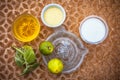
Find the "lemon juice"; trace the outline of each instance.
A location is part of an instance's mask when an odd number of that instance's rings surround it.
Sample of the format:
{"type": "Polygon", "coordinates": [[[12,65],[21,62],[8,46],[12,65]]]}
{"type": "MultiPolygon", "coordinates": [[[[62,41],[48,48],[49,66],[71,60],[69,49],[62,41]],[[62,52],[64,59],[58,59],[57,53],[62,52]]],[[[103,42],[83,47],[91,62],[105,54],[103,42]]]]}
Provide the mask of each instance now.
{"type": "Polygon", "coordinates": [[[44,18],[46,23],[52,26],[55,26],[59,24],[63,19],[63,13],[59,8],[55,7],[50,7],[45,11],[44,16],[44,18]]]}

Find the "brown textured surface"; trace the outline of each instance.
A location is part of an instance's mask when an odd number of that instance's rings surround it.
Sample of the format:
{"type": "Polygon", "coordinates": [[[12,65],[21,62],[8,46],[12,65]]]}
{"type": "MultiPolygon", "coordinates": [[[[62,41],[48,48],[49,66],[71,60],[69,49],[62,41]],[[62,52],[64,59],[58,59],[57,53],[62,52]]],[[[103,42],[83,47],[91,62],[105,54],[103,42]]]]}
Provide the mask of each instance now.
{"type": "Polygon", "coordinates": [[[120,80],[120,29],[120,0],[0,0],[0,80],[51,80],[120,80]],[[40,42],[46,39],[53,31],[52,29],[48,28],[44,25],[42,23],[40,18],[40,14],[43,7],[47,4],[51,3],[53,3],[51,2],[60,4],[65,8],[67,15],[66,21],[63,23],[65,24],[68,31],[75,33],[76,35],[80,37],[78,29],[80,23],[86,16],[91,15],[97,15],[103,18],[108,23],[109,29],[109,34],[106,40],[102,43],[98,45],[91,45],[84,42],[82,43],[89,49],[89,53],[86,56],[82,64],[78,69],[78,70],[70,74],[66,74],[54,75],[50,73],[45,65],[38,50],[38,46],[40,42]],[[29,43],[24,43],[17,41],[11,33],[11,25],[14,19],[19,15],[26,12],[32,14],[39,19],[40,22],[42,26],[41,31],[39,35],[36,39],[29,43]],[[25,76],[19,77],[21,70],[15,65],[13,57],[14,57],[15,52],[11,47],[12,43],[13,44],[17,46],[21,46],[25,44],[28,44],[35,48],[34,49],[36,53],[37,59],[40,63],[40,67],[39,67],[31,73],[30,74],[25,76]]]}

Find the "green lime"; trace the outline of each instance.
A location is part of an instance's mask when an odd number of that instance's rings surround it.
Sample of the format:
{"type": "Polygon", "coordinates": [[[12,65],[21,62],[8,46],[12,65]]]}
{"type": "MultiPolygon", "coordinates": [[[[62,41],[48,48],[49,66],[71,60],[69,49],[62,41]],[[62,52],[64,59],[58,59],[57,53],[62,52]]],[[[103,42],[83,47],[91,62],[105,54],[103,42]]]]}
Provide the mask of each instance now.
{"type": "Polygon", "coordinates": [[[42,42],[39,46],[39,49],[42,54],[45,55],[49,55],[53,52],[54,48],[53,44],[52,43],[48,41],[46,41],[42,42]]]}
{"type": "Polygon", "coordinates": [[[48,63],[48,68],[50,71],[51,72],[57,74],[57,73],[61,73],[63,69],[63,63],[60,59],[56,58],[51,59],[48,63]]]}

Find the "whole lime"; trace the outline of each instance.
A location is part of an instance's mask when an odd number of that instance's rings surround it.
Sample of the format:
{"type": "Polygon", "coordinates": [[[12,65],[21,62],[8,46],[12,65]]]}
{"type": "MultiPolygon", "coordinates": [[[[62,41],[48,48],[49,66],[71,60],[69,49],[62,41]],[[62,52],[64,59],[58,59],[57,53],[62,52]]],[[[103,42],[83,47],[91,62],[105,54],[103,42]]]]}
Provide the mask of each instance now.
{"type": "Polygon", "coordinates": [[[39,46],[39,48],[40,52],[44,55],[49,55],[53,52],[54,48],[53,44],[51,42],[47,41],[43,41],[39,46]]]}
{"type": "Polygon", "coordinates": [[[64,66],[62,61],[61,60],[57,58],[55,58],[51,59],[48,63],[48,68],[50,71],[51,72],[57,74],[57,73],[61,73],[63,69],[64,66]]]}

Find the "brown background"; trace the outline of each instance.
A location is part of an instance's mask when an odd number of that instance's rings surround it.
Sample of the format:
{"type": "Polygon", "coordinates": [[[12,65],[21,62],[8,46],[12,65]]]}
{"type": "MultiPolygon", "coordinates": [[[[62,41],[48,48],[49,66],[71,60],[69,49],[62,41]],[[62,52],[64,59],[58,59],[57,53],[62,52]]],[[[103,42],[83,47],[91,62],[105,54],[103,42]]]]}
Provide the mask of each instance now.
{"type": "Polygon", "coordinates": [[[120,0],[0,0],[0,80],[50,80],[120,80],[120,0]],[[75,72],[68,74],[52,75],[47,69],[47,68],[44,63],[38,50],[38,47],[40,42],[45,40],[49,35],[53,33],[52,29],[47,27],[41,22],[40,15],[41,11],[45,5],[46,5],[50,3],[57,3],[61,5],[65,8],[67,15],[67,17],[64,23],[64,25],[66,25],[67,30],[74,33],[75,34],[80,37],[78,29],[81,21],[86,17],[90,15],[97,15],[103,18],[107,23],[109,27],[109,34],[106,40],[100,44],[98,45],[94,45],[88,44],[82,41],[85,46],[89,49],[89,53],[86,56],[82,64],[75,72]],[[13,21],[18,15],[22,14],[23,13],[29,13],[33,15],[39,19],[41,26],[41,30],[38,37],[36,39],[29,43],[24,43],[17,41],[11,33],[11,25],[13,21]],[[25,76],[19,77],[20,72],[21,74],[21,70],[19,67],[18,68],[14,62],[14,58],[15,52],[11,47],[11,45],[15,45],[19,47],[23,45],[28,44],[32,46],[34,49],[36,53],[37,59],[40,63],[40,66],[30,74],[25,76]]]}

